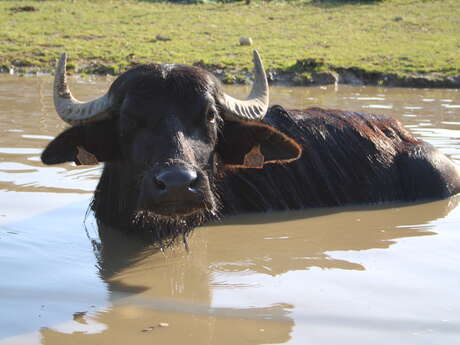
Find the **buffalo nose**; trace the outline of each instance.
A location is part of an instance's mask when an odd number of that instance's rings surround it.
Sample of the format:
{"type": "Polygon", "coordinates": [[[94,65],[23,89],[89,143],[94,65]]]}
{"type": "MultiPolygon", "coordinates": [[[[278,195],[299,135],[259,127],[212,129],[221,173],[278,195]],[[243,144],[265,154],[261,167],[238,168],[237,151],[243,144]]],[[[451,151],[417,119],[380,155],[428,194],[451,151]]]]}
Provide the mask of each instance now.
{"type": "Polygon", "coordinates": [[[184,168],[171,168],[162,171],[155,176],[154,181],[159,190],[165,192],[195,192],[194,188],[196,184],[198,178],[197,173],[195,170],[184,168]]]}

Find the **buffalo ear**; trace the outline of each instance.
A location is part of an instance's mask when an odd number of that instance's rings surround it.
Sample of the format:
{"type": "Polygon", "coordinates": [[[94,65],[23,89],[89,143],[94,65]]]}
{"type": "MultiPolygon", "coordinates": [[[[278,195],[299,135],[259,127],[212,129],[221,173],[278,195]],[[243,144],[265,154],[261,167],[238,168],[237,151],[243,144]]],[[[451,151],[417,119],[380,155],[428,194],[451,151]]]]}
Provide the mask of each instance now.
{"type": "Polygon", "coordinates": [[[275,163],[287,163],[299,158],[302,151],[301,146],[295,141],[283,133],[272,127],[263,123],[255,122],[236,122],[226,121],[217,147],[217,151],[226,167],[233,168],[263,168],[264,164],[275,163]]]}
{"type": "Polygon", "coordinates": [[[43,163],[48,165],[74,161],[77,165],[85,164],[86,165],[96,164],[99,162],[114,160],[119,156],[116,122],[113,119],[104,121],[81,125],[69,128],[63,132],[50,142],[42,154],[41,159],[43,163]]]}

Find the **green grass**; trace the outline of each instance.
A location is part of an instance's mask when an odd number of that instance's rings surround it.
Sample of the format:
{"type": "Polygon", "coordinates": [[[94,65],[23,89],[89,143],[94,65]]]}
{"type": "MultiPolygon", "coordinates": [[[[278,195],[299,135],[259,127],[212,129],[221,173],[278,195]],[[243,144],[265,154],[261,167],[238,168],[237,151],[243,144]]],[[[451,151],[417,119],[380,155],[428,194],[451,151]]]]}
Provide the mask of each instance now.
{"type": "Polygon", "coordinates": [[[119,73],[135,62],[168,62],[192,64],[197,62],[224,69],[230,73],[251,68],[251,49],[258,48],[268,69],[294,70],[303,64],[296,64],[296,60],[311,59],[324,62],[318,66],[323,70],[333,67],[356,67],[364,70],[402,75],[431,74],[442,76],[460,75],[460,8],[458,0],[390,0],[356,4],[340,1],[316,2],[305,0],[254,2],[249,6],[243,3],[210,3],[189,5],[142,1],[75,0],[71,1],[0,1],[0,65],[22,67],[26,70],[34,68],[44,71],[51,71],[59,54],[65,50],[70,55],[70,67],[77,71],[119,73]],[[239,46],[240,36],[252,36],[254,47],[239,46]],[[21,12],[10,10],[22,6],[34,6],[38,11],[21,12]],[[170,38],[170,42],[155,39],[158,34],[170,38]]]}

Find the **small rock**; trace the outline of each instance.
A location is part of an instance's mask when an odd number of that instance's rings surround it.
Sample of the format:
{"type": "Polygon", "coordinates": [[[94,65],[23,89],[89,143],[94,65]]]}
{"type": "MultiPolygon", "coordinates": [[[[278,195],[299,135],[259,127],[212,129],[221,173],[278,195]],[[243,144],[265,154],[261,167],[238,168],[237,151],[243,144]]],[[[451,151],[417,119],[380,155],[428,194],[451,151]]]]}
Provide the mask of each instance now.
{"type": "Polygon", "coordinates": [[[171,38],[163,36],[159,34],[157,35],[156,36],[156,40],[163,41],[170,41],[171,39],[171,38]]]}
{"type": "Polygon", "coordinates": [[[84,320],[84,318],[87,312],[85,311],[81,312],[75,312],[73,315],[73,320],[79,322],[85,321],[84,320]]]}
{"type": "Polygon", "coordinates": [[[393,21],[398,22],[403,20],[404,18],[400,16],[397,16],[393,18],[393,21]]]}
{"type": "Polygon", "coordinates": [[[241,37],[239,40],[240,45],[243,46],[250,46],[254,43],[253,42],[252,38],[248,37],[241,37]]]}
{"type": "Polygon", "coordinates": [[[156,326],[150,326],[143,329],[142,328],[142,332],[144,332],[144,333],[153,331],[154,329],[158,327],[161,328],[169,327],[169,324],[165,322],[161,322],[156,326]]]}
{"type": "Polygon", "coordinates": [[[339,73],[339,78],[338,83],[343,84],[357,86],[361,86],[365,84],[363,80],[355,73],[352,71],[348,70],[344,70],[339,73]]]}

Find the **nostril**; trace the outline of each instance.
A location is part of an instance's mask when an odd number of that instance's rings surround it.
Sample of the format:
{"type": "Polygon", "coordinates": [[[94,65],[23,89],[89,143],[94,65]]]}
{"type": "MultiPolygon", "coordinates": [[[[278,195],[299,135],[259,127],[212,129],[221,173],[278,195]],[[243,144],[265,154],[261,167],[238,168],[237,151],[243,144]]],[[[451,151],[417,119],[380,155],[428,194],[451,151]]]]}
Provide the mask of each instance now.
{"type": "Polygon", "coordinates": [[[166,188],[166,187],[165,183],[160,180],[156,178],[154,178],[154,182],[156,186],[157,186],[159,190],[165,190],[166,188]]]}
{"type": "Polygon", "coordinates": [[[162,171],[153,178],[155,185],[159,191],[178,192],[176,191],[184,190],[182,191],[188,190],[193,191],[198,185],[198,180],[199,180],[197,172],[195,170],[183,168],[169,168],[162,171]]]}

